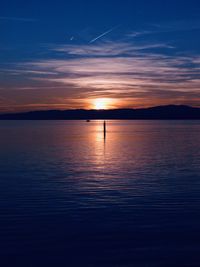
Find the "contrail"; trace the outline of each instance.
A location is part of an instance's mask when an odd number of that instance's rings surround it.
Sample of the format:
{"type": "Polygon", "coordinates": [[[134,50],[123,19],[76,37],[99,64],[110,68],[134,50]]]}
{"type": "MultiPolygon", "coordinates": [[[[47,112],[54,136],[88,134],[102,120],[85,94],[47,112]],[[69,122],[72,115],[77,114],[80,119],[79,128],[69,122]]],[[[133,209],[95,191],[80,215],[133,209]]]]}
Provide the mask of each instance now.
{"type": "Polygon", "coordinates": [[[91,40],[89,43],[92,43],[106,35],[114,30],[120,26],[116,26],[112,28],[98,36],[91,40]]]}

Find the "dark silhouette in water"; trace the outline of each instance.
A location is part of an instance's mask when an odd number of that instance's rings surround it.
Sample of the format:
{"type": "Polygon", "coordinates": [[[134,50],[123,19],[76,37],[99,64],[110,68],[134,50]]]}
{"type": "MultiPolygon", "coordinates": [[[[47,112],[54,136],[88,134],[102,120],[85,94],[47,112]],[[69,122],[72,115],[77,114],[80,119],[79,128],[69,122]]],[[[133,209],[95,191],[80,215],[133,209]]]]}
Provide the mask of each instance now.
{"type": "Polygon", "coordinates": [[[86,120],[88,121],[92,119],[104,119],[102,120],[111,119],[119,119],[132,120],[136,119],[143,120],[143,119],[148,120],[176,120],[180,119],[189,120],[200,119],[200,108],[198,108],[182,105],[169,105],[167,106],[160,106],[148,108],[136,109],[123,109],[101,110],[85,110],[81,109],[77,110],[63,110],[65,111],[58,110],[38,111],[34,111],[22,113],[18,113],[0,114],[0,120],[86,120]]]}
{"type": "Polygon", "coordinates": [[[103,123],[104,129],[104,139],[106,139],[106,121],[104,119],[104,125],[103,123]]]}

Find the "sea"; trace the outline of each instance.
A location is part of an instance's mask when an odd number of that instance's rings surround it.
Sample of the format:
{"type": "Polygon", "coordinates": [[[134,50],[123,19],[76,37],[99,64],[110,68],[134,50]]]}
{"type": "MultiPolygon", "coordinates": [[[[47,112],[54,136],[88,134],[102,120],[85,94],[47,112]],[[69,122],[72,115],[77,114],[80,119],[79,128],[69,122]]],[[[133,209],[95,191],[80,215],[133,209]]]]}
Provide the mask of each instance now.
{"type": "Polygon", "coordinates": [[[85,267],[187,267],[200,266],[200,121],[122,120],[106,120],[106,135],[103,130],[103,121],[0,121],[0,267],[85,267]]]}

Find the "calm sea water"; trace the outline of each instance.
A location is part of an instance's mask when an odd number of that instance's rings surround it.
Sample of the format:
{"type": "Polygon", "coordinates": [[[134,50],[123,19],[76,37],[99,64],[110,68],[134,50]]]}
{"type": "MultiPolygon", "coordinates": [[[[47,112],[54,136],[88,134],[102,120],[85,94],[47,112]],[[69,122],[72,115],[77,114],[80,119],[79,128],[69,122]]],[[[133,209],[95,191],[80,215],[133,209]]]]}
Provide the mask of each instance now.
{"type": "Polygon", "coordinates": [[[102,130],[102,121],[93,121],[89,123],[82,121],[5,121],[0,123],[0,266],[28,267],[51,266],[158,266],[200,266],[200,121],[108,121],[105,141],[102,130]]]}

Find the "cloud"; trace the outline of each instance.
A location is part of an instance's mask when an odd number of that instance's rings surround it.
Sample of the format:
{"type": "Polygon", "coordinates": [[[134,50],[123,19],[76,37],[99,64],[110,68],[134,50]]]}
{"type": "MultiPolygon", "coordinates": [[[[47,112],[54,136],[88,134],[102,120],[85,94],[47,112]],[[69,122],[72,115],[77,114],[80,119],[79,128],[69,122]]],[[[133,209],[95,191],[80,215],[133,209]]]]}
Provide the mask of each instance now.
{"type": "Polygon", "coordinates": [[[158,24],[154,23],[147,26],[147,29],[136,30],[133,30],[127,33],[126,36],[128,38],[134,39],[139,37],[143,37],[145,35],[156,35],[164,33],[186,32],[188,32],[196,30],[200,30],[200,20],[198,19],[193,19],[189,20],[180,20],[163,22],[158,24]]]}
{"type": "MultiPolygon", "coordinates": [[[[54,73],[54,76],[49,75],[45,78],[37,78],[43,80],[47,79],[53,82],[58,82],[64,84],[72,84],[79,87],[98,88],[104,89],[123,88],[142,88],[146,87],[150,88],[155,87],[155,89],[161,86],[169,89],[169,90],[177,87],[184,88],[190,82],[191,87],[199,78],[199,69],[200,65],[197,58],[180,56],[175,57],[147,52],[141,51],[145,46],[138,47],[134,47],[134,45],[129,43],[113,43],[112,42],[99,44],[98,46],[67,46],[55,48],[55,50],[61,51],[69,54],[73,54],[75,57],[63,60],[55,59],[32,62],[26,64],[27,67],[34,71],[54,73]]],[[[156,47],[161,45],[155,44],[154,46],[156,47]]]]}
{"type": "Polygon", "coordinates": [[[64,54],[75,56],[89,57],[91,56],[102,57],[121,56],[119,55],[127,56],[131,56],[137,54],[138,51],[142,51],[151,49],[162,48],[171,49],[175,48],[171,45],[164,43],[141,44],[131,43],[131,44],[127,42],[114,42],[106,41],[108,42],[103,42],[98,45],[64,45],[58,46],[51,48],[52,51],[66,53],[64,54]]]}
{"type": "Polygon", "coordinates": [[[107,97],[116,99],[116,107],[133,107],[150,106],[160,104],[188,104],[199,105],[200,101],[200,56],[183,56],[179,55],[171,56],[159,53],[155,50],[147,51],[143,48],[164,47],[168,49],[168,44],[154,44],[137,45],[127,42],[108,42],[101,42],[96,45],[70,45],[50,47],[50,51],[56,51],[68,55],[59,59],[56,54],[50,59],[42,59],[18,64],[10,71],[14,73],[12,81],[11,77],[2,89],[1,93],[5,98],[12,95],[12,99],[28,109],[33,108],[40,109],[38,108],[56,107],[60,109],[73,107],[74,108],[87,108],[92,99],[100,97],[107,97]]]}

